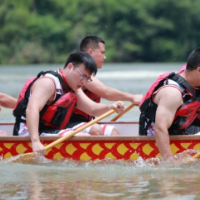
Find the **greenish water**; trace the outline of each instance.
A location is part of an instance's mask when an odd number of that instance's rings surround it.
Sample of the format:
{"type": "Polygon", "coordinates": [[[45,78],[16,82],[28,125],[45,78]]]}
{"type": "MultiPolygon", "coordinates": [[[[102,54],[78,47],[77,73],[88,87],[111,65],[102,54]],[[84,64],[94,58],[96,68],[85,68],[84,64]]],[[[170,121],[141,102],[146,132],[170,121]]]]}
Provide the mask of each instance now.
{"type": "Polygon", "coordinates": [[[0,163],[0,199],[72,199],[81,199],[97,200],[95,199],[109,200],[146,199],[151,200],[155,199],[164,200],[173,200],[177,199],[186,200],[194,200],[200,198],[200,194],[199,190],[200,184],[200,180],[199,163],[194,163],[186,166],[180,165],[172,165],[164,163],[157,166],[155,165],[149,164],[140,159],[134,162],[129,162],[108,160],[83,163],[85,162],[66,161],[55,163],[57,162],[46,161],[41,159],[38,164],[31,165],[11,163],[8,164],[0,163]]]}

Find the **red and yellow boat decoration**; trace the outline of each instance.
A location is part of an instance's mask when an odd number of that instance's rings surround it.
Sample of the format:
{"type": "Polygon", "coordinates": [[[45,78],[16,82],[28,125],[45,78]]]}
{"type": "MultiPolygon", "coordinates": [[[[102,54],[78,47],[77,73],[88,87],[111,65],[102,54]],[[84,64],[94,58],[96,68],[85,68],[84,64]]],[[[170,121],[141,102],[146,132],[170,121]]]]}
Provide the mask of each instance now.
{"type": "MultiPolygon", "coordinates": [[[[95,161],[109,158],[112,159],[135,160],[141,157],[146,160],[152,158],[161,157],[159,152],[155,141],[155,137],[147,136],[138,136],[135,132],[138,128],[138,123],[134,122],[112,122],[117,126],[121,127],[124,131],[122,135],[117,137],[111,136],[75,136],[68,140],[58,144],[54,147],[48,150],[47,151],[45,157],[49,159],[58,160],[68,159],[72,160],[91,161],[89,160],[95,161]],[[134,131],[134,133],[130,133],[130,130],[134,131]]],[[[17,155],[32,152],[30,137],[8,136],[6,137],[0,137],[0,154],[1,158],[6,159],[10,158],[17,155]]],[[[188,136],[170,136],[170,140],[171,148],[173,154],[180,153],[186,150],[191,149],[199,151],[200,149],[200,135],[190,135],[188,136]]],[[[43,144],[47,145],[54,141],[60,137],[54,136],[49,137],[47,136],[40,137],[43,144]]],[[[12,124],[0,124],[1,129],[7,126],[7,130],[12,128],[12,124]]]]}

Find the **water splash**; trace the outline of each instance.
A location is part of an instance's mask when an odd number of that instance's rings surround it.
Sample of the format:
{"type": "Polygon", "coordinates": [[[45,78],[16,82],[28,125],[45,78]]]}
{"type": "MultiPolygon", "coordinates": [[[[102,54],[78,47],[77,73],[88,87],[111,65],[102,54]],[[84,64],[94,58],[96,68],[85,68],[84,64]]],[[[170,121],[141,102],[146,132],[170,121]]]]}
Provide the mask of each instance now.
{"type": "MultiPolygon", "coordinates": [[[[199,163],[198,159],[193,159],[192,156],[199,151],[194,150],[186,150],[186,151],[176,154],[172,158],[167,161],[164,160],[159,158],[153,158],[145,160],[141,157],[140,157],[136,160],[124,160],[108,159],[92,161],[82,161],[63,159],[65,160],[52,160],[48,159],[43,156],[38,156],[30,160],[32,161],[26,162],[21,161],[16,163],[17,164],[24,165],[26,164],[31,166],[32,165],[40,167],[41,166],[45,167],[65,169],[72,170],[76,169],[77,170],[107,170],[115,168],[116,169],[128,169],[132,168],[137,169],[152,169],[152,170],[160,168],[161,169],[167,169],[171,168],[172,169],[187,168],[193,169],[191,168],[199,167],[200,163],[199,163]]],[[[23,155],[18,155],[4,160],[2,156],[0,158],[0,165],[8,164],[11,163],[13,164],[15,160],[17,160],[23,155]]]]}

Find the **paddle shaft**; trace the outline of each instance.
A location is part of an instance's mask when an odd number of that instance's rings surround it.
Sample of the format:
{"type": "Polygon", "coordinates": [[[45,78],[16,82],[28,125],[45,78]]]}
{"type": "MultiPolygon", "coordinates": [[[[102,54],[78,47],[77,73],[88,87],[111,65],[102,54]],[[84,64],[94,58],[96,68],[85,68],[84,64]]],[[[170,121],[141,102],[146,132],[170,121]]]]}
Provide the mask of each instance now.
{"type": "Polygon", "coordinates": [[[110,115],[114,113],[115,112],[117,111],[115,110],[111,110],[107,112],[100,116],[89,122],[83,126],[73,131],[66,135],[65,135],[58,139],[46,146],[45,147],[46,151],[47,150],[64,141],[70,138],[79,132],[80,132],[92,125],[96,123],[110,115]]]}
{"type": "Polygon", "coordinates": [[[127,112],[136,105],[132,104],[131,105],[127,107],[124,111],[116,116],[112,119],[111,120],[111,121],[115,121],[125,114],[127,112]]]}
{"type": "Polygon", "coordinates": [[[199,152],[195,154],[192,158],[196,159],[200,157],[200,152],[199,152]]]}
{"type": "MultiPolygon", "coordinates": [[[[110,115],[114,113],[115,112],[116,112],[115,110],[111,110],[107,112],[100,116],[89,122],[83,126],[73,131],[68,134],[63,136],[51,143],[46,146],[45,145],[45,150],[47,150],[66,140],[70,138],[79,132],[80,132],[92,125],[96,123],[110,115]]],[[[27,154],[31,155],[30,156],[35,154],[32,152],[27,154]]]]}
{"type": "MultiPolygon", "coordinates": [[[[45,147],[46,151],[47,150],[64,141],[75,135],[77,133],[82,131],[88,127],[94,124],[95,123],[96,123],[108,116],[114,113],[115,112],[116,112],[115,110],[111,110],[107,112],[100,116],[89,122],[83,126],[74,131],[68,133],[68,134],[61,137],[55,141],[46,146],[45,147]]],[[[35,155],[32,151],[31,153],[21,154],[21,156],[10,161],[11,162],[15,162],[15,163],[19,162],[24,163],[31,163],[31,162],[35,157],[35,155]]]]}

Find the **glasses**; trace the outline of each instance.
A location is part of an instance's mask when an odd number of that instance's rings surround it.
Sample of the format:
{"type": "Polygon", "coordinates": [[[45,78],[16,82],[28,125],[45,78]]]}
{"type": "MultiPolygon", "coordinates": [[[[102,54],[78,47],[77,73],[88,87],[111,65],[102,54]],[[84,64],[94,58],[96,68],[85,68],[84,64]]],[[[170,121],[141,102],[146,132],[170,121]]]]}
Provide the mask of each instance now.
{"type": "Polygon", "coordinates": [[[85,75],[74,65],[75,69],[78,71],[81,76],[81,81],[90,82],[93,80],[89,77],[88,77],[85,75]]]}

